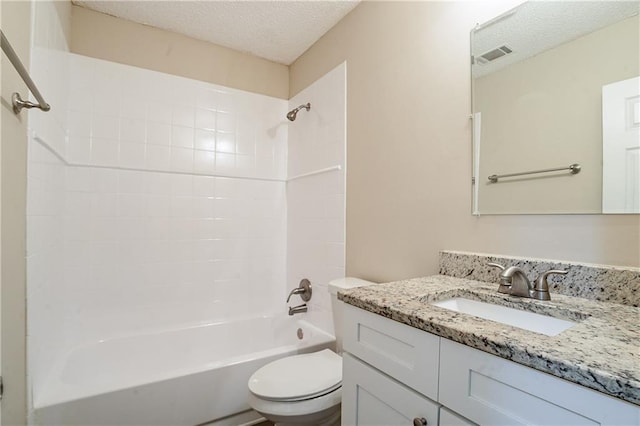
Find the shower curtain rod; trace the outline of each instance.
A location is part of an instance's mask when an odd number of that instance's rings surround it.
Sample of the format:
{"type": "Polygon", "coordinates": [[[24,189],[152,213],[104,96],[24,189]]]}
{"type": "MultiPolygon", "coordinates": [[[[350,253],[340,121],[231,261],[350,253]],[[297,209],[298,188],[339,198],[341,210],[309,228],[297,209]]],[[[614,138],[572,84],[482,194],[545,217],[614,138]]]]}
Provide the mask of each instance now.
{"type": "Polygon", "coordinates": [[[20,97],[19,93],[15,92],[12,95],[12,100],[13,110],[16,115],[20,113],[23,108],[38,108],[45,112],[50,110],[50,105],[46,102],[14,50],[2,31],[0,29],[1,41],[1,46],[2,50],[10,61],[18,73],[38,102],[38,104],[25,100],[20,97]]]}

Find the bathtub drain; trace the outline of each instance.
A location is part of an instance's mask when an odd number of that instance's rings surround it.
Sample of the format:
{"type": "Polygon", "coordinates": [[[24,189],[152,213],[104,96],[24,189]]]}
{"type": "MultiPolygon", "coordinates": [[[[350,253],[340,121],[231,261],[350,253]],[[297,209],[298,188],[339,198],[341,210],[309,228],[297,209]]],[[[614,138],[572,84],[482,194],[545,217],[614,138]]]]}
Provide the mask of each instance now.
{"type": "Polygon", "coordinates": [[[302,340],[304,336],[303,330],[300,328],[298,328],[297,331],[297,335],[298,339],[302,340]]]}

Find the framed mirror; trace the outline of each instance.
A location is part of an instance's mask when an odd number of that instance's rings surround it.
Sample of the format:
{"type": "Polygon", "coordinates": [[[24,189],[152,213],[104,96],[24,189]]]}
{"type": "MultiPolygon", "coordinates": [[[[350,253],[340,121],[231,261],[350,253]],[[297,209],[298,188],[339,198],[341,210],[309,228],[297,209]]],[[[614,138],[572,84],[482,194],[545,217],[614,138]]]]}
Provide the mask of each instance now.
{"type": "Polygon", "coordinates": [[[640,213],[640,16],[640,1],[529,1],[502,15],[473,29],[471,33],[474,205],[474,214],[640,213]]]}

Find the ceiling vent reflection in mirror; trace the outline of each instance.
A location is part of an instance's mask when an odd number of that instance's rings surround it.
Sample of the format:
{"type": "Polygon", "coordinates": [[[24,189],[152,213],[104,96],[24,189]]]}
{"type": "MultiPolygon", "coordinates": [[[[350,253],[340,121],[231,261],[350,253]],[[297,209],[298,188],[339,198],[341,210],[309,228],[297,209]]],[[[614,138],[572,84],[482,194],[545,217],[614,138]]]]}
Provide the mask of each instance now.
{"type": "Polygon", "coordinates": [[[476,64],[482,65],[500,58],[505,56],[513,52],[513,49],[512,49],[506,45],[502,45],[502,46],[495,48],[480,55],[476,57],[476,64]]]}

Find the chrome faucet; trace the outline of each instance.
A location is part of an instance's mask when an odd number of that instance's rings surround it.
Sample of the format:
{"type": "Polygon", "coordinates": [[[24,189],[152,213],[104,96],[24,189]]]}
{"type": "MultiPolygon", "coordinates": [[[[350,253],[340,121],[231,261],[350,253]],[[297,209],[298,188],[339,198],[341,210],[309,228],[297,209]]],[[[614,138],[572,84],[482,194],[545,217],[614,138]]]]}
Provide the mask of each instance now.
{"type": "Polygon", "coordinates": [[[510,267],[503,269],[500,275],[501,283],[505,286],[509,286],[510,289],[509,294],[521,297],[532,297],[533,287],[526,274],[520,267],[514,266],[510,266],[510,267]]]}
{"type": "Polygon", "coordinates": [[[496,263],[489,263],[486,265],[499,268],[501,272],[499,276],[500,280],[500,284],[498,292],[520,297],[532,298],[540,300],[550,300],[550,296],[547,278],[549,274],[560,274],[564,275],[569,272],[565,270],[550,270],[543,273],[535,280],[535,285],[531,283],[523,270],[517,266],[506,267],[496,263]]]}
{"type": "Polygon", "coordinates": [[[306,303],[293,307],[289,307],[288,314],[290,316],[294,315],[294,314],[307,312],[308,309],[306,303]]]}

